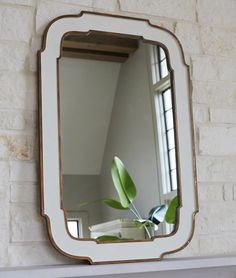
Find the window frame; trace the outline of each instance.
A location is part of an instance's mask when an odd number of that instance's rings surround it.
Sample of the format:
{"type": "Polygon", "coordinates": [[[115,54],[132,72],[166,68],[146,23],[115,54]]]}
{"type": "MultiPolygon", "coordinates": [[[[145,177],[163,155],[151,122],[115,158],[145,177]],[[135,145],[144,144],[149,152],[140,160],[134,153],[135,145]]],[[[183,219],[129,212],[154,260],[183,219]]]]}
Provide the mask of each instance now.
{"type": "MultiPolygon", "coordinates": [[[[79,229],[79,238],[85,238],[89,237],[89,225],[88,212],[86,211],[82,211],[68,210],[66,213],[66,222],[75,220],[78,221],[79,229]]],[[[67,223],[68,232],[69,230],[68,224],[67,223]]],[[[71,233],[70,234],[71,236],[71,233]]]]}
{"type": "Polygon", "coordinates": [[[82,236],[81,234],[81,230],[82,226],[81,219],[79,218],[67,218],[67,223],[68,229],[71,235],[74,237],[78,238],[82,236]],[[77,230],[77,236],[73,235],[73,234],[70,229],[69,222],[76,222],[77,230]]]}
{"type": "MultiPolygon", "coordinates": [[[[172,105],[173,103],[173,93],[171,81],[171,75],[170,71],[165,77],[161,78],[161,67],[158,59],[160,56],[159,52],[160,46],[158,45],[152,45],[148,47],[147,54],[149,57],[150,64],[148,65],[151,78],[150,79],[150,86],[151,98],[152,110],[154,126],[157,127],[154,129],[156,148],[157,171],[158,173],[159,184],[161,184],[159,191],[160,203],[167,205],[177,194],[178,189],[174,190],[171,187],[171,170],[169,166],[169,158],[167,144],[165,121],[164,117],[163,104],[163,92],[170,88],[172,96],[172,105]]],[[[173,231],[174,225],[172,225],[167,223],[163,224],[162,222],[160,229],[162,230],[162,233],[168,234],[173,231]]],[[[168,61],[166,55],[165,60],[166,58],[167,71],[168,69],[168,61]]],[[[174,116],[173,119],[174,131],[175,129],[174,116]]],[[[176,148],[176,139],[175,141],[175,150],[176,148]]],[[[176,180],[177,184],[178,184],[178,179],[176,180]]],[[[177,166],[177,160],[175,157],[176,161],[177,166]]],[[[174,110],[173,111],[173,115],[174,115],[174,110]]]]}

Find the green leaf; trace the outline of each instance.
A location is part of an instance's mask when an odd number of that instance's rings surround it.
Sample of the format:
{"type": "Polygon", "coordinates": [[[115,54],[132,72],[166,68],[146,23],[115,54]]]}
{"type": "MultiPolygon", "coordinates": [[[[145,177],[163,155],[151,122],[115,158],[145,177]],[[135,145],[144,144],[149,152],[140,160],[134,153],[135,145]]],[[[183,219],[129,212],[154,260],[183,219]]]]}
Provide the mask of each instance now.
{"type": "Polygon", "coordinates": [[[117,157],[115,156],[112,162],[112,166],[111,171],[113,182],[118,194],[121,204],[124,208],[128,208],[136,196],[136,189],[135,185],[121,160],[117,157]]]}
{"type": "Polygon", "coordinates": [[[140,229],[144,227],[154,227],[155,224],[150,220],[144,219],[136,219],[138,220],[134,220],[134,221],[138,228],[140,228],[140,229]]]}
{"type": "Polygon", "coordinates": [[[96,240],[98,240],[100,242],[109,241],[124,240],[133,240],[130,238],[124,238],[116,236],[108,235],[103,235],[96,238],[96,240]]]}
{"type": "Polygon", "coordinates": [[[176,222],[176,212],[178,205],[178,196],[177,196],[173,198],[170,203],[167,210],[165,217],[165,221],[170,224],[175,224],[176,222]]]}
{"type": "Polygon", "coordinates": [[[118,201],[113,199],[107,198],[109,199],[103,199],[103,202],[107,205],[115,209],[124,210],[129,210],[129,207],[123,207],[121,203],[118,201]]]}

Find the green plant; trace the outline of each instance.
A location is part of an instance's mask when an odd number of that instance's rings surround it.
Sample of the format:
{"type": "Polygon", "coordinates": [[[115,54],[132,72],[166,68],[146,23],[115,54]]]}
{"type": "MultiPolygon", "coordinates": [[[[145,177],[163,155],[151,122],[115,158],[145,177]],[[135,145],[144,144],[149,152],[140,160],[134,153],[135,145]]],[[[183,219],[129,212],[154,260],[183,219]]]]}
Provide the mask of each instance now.
{"type": "Polygon", "coordinates": [[[176,211],[178,207],[179,203],[178,205],[178,196],[175,196],[171,201],[168,207],[167,211],[165,215],[165,221],[170,224],[175,224],[176,222],[176,211]]]}
{"type": "MultiPolygon", "coordinates": [[[[122,161],[115,155],[112,162],[111,172],[113,183],[118,195],[119,200],[111,198],[104,198],[93,202],[97,202],[101,201],[108,206],[114,209],[123,210],[127,210],[131,212],[135,217],[134,221],[138,228],[144,228],[149,238],[151,237],[149,230],[150,227],[157,229],[157,227],[161,222],[165,221],[170,224],[176,224],[176,211],[178,207],[178,197],[176,196],[171,200],[169,205],[160,205],[156,206],[151,209],[147,218],[143,218],[134,203],[135,199],[137,195],[137,190],[135,185],[132,179],[124,165],[122,161]]],[[[125,238],[109,235],[104,235],[97,238],[96,239],[101,242],[103,241],[126,240],[132,240],[125,238]]],[[[87,205],[90,203],[86,202],[79,205],[81,206],[87,205]]]]}
{"type": "Polygon", "coordinates": [[[137,190],[135,185],[133,181],[123,163],[116,155],[112,162],[111,173],[114,185],[118,195],[120,201],[110,198],[102,200],[107,205],[115,209],[128,210],[132,212],[136,217],[135,221],[138,227],[145,229],[147,234],[150,239],[151,237],[148,227],[157,227],[157,225],[165,220],[167,223],[174,224],[176,220],[176,210],[178,206],[178,198],[177,196],[171,200],[170,204],[167,209],[165,205],[159,205],[151,209],[149,213],[148,219],[144,219],[139,212],[134,203],[135,198],[137,194],[137,190]]]}
{"type": "Polygon", "coordinates": [[[109,235],[103,235],[96,238],[96,240],[100,242],[108,241],[112,241],[116,240],[114,241],[121,240],[119,241],[128,240],[133,240],[130,238],[125,238],[117,236],[109,235]]]}

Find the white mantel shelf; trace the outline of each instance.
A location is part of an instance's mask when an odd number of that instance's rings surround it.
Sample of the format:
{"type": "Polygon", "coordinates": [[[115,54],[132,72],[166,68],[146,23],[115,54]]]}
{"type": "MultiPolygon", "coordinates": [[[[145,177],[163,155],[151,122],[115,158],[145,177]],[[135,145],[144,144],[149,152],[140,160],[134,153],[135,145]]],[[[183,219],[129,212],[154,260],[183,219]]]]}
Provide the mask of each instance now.
{"type": "Polygon", "coordinates": [[[232,266],[236,266],[236,256],[232,257],[204,257],[192,258],[170,259],[165,259],[161,261],[157,262],[137,263],[115,264],[99,265],[86,265],[82,264],[74,265],[62,265],[40,266],[28,267],[6,268],[0,268],[0,277],[9,278],[28,278],[26,277],[35,278],[42,277],[46,278],[59,277],[86,277],[90,276],[99,277],[106,275],[123,274],[146,273],[154,273],[171,271],[176,270],[202,269],[207,268],[211,268],[232,266]]]}

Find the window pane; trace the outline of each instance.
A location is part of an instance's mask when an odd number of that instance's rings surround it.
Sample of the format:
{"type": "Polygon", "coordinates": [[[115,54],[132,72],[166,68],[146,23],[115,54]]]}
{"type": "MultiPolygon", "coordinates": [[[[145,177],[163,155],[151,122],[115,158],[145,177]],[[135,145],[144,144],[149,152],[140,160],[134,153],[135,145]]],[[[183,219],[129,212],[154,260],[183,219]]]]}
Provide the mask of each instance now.
{"type": "Polygon", "coordinates": [[[163,48],[159,47],[160,51],[160,60],[162,60],[166,58],[165,52],[164,52],[163,48]]]}
{"type": "Polygon", "coordinates": [[[156,64],[152,64],[152,76],[153,84],[158,83],[156,82],[160,80],[156,78],[160,75],[157,73],[157,65],[156,64]]]}
{"type": "Polygon", "coordinates": [[[75,221],[67,221],[68,225],[68,228],[71,235],[78,238],[79,231],[78,230],[78,221],[74,220],[75,221]]]}
{"type": "Polygon", "coordinates": [[[163,78],[167,76],[168,75],[168,71],[167,66],[166,59],[164,60],[160,63],[161,73],[161,78],[163,78]]]}
{"type": "Polygon", "coordinates": [[[177,175],[176,170],[177,169],[171,171],[171,178],[172,186],[172,190],[177,190],[177,175]]]}
{"type": "Polygon", "coordinates": [[[175,149],[171,149],[173,150],[169,151],[170,167],[170,171],[171,170],[176,168],[176,160],[175,149]]]}
{"type": "Polygon", "coordinates": [[[154,48],[152,48],[151,55],[151,60],[152,70],[152,74],[153,84],[157,83],[158,82],[160,78],[159,77],[159,66],[158,57],[156,49],[156,47],[154,48]]]}
{"type": "Polygon", "coordinates": [[[171,91],[172,90],[168,89],[163,93],[164,101],[164,106],[165,110],[168,110],[172,108],[172,100],[171,91]]]}
{"type": "Polygon", "coordinates": [[[172,109],[170,110],[165,113],[166,123],[166,129],[169,130],[173,128],[173,111],[172,109]]]}
{"type": "Polygon", "coordinates": [[[175,146],[174,130],[175,129],[172,129],[168,131],[167,134],[168,146],[169,150],[174,148],[175,146]]]}

